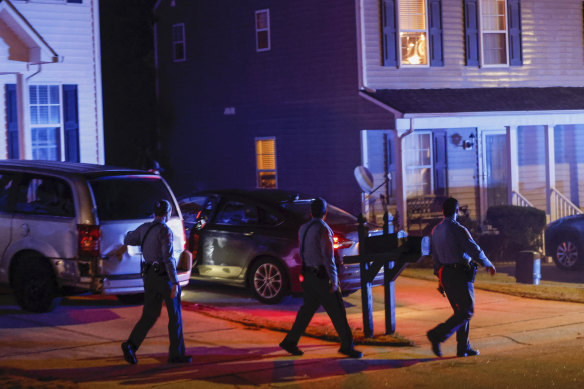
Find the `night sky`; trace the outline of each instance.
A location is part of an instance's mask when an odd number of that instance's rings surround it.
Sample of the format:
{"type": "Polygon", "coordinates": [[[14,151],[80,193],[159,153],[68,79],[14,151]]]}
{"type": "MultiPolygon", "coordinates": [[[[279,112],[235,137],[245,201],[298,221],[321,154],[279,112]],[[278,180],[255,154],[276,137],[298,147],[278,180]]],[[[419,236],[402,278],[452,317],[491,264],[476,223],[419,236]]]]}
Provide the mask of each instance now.
{"type": "Polygon", "coordinates": [[[153,7],[156,0],[100,0],[101,53],[102,57],[103,95],[105,146],[106,164],[138,168],[145,168],[145,157],[149,148],[156,159],[156,112],[153,34],[153,7]]]}

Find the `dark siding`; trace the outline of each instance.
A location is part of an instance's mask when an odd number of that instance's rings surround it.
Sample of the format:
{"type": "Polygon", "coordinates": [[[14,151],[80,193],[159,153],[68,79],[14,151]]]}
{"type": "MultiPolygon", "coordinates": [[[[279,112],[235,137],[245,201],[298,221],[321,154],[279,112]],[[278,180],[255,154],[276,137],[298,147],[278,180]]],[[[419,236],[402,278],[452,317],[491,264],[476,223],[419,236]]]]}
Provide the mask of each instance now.
{"type": "Polygon", "coordinates": [[[210,2],[179,2],[171,9],[164,1],[158,12],[161,130],[164,153],[168,158],[164,165],[170,167],[165,174],[178,195],[202,188],[255,187],[256,181],[254,137],[276,136],[277,149],[278,187],[284,189],[292,189],[323,196],[333,203],[356,213],[360,207],[360,191],[353,177],[353,168],[361,163],[360,129],[387,129],[393,127],[393,116],[358,96],[355,10],[354,3],[325,0],[316,2],[309,0],[291,2],[255,1],[235,2],[223,0],[210,2]],[[270,8],[271,51],[255,52],[254,10],[270,8]],[[171,63],[170,38],[170,25],[185,22],[187,62],[171,63]],[[225,107],[235,107],[235,115],[224,115],[225,107]]]}

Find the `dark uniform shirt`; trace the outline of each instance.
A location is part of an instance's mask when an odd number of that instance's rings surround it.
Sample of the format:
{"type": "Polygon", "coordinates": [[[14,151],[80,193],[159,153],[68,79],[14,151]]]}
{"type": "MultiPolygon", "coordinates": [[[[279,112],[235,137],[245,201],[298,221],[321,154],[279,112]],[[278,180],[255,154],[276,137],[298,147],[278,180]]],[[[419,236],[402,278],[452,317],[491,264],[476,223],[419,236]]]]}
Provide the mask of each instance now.
{"type": "Polygon", "coordinates": [[[467,229],[451,217],[446,217],[433,229],[431,241],[435,272],[437,273],[439,268],[443,265],[468,262],[473,260],[486,267],[492,267],[493,265],[486,256],[484,252],[476,243],[467,229]]]}
{"type": "Polygon", "coordinates": [[[133,231],[128,232],[124,240],[124,244],[128,245],[139,246],[143,244],[142,251],[143,256],[146,263],[151,263],[158,262],[164,265],[170,280],[173,284],[178,284],[176,266],[173,257],[173,235],[172,231],[166,224],[156,218],[154,221],[143,224],[133,231]]]}
{"type": "Polygon", "coordinates": [[[333,285],[335,291],[338,287],[337,268],[335,263],[333,247],[333,232],[324,220],[318,218],[314,218],[302,225],[299,230],[299,243],[300,251],[303,255],[304,265],[310,267],[318,269],[321,265],[324,267],[333,285]]]}

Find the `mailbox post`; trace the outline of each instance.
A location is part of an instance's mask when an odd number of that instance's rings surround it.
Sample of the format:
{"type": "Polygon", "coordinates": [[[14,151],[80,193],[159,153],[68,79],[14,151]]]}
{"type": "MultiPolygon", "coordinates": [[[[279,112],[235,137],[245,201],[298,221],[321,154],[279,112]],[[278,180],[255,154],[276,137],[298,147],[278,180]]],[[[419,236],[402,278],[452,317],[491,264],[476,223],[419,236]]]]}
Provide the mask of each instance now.
{"type": "Polygon", "coordinates": [[[351,256],[344,256],[343,261],[348,264],[355,263],[360,263],[360,270],[364,333],[365,337],[373,338],[373,326],[372,281],[383,266],[384,272],[385,333],[390,334],[395,333],[395,290],[394,283],[408,263],[418,262],[421,254],[421,237],[398,238],[398,233],[388,233],[387,223],[388,219],[384,217],[385,223],[383,235],[369,236],[364,217],[359,215],[359,225],[358,229],[359,241],[359,255],[351,256]]]}

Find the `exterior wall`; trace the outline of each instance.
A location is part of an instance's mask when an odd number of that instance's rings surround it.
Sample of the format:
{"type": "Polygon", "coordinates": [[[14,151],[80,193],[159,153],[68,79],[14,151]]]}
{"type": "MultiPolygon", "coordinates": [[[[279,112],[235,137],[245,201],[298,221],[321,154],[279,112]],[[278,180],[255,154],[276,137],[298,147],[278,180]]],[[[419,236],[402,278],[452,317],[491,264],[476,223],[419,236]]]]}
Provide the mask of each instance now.
{"type": "Polygon", "coordinates": [[[449,129],[447,133],[447,149],[448,171],[448,195],[457,199],[461,206],[468,206],[469,215],[473,220],[478,220],[478,210],[477,195],[478,185],[477,181],[478,173],[478,150],[476,146],[471,149],[464,150],[461,140],[468,140],[472,133],[477,138],[476,128],[460,128],[458,129],[449,129]]]}
{"type": "Polygon", "coordinates": [[[394,127],[393,115],[358,96],[358,73],[355,5],[331,0],[283,2],[260,0],[240,2],[222,0],[198,2],[177,1],[173,8],[170,1],[161,1],[155,11],[159,20],[156,29],[160,123],[163,153],[169,158],[161,163],[168,168],[165,173],[176,193],[181,194],[204,188],[256,187],[255,137],[276,137],[277,177],[278,187],[322,196],[332,203],[357,214],[360,210],[361,192],[353,177],[353,168],[361,164],[360,131],[365,128],[381,129],[394,127]],[[255,51],[254,10],[270,9],[271,51],[255,51]],[[171,57],[171,25],[184,22],[186,38],[186,61],[173,63],[171,57]],[[225,114],[227,108],[233,108],[235,114],[225,114]]]}
{"type": "Polygon", "coordinates": [[[382,66],[380,42],[380,33],[379,0],[359,0],[362,4],[364,67],[365,74],[364,83],[368,87],[378,89],[462,88],[509,87],[581,86],[584,82],[584,75],[582,2],[578,0],[556,0],[552,1],[532,0],[521,0],[521,12],[523,65],[500,68],[482,68],[475,66],[465,66],[463,0],[442,0],[442,7],[444,66],[417,69],[388,67],[382,66]]]}
{"type": "Polygon", "coordinates": [[[571,200],[571,202],[580,207],[584,211],[584,125],[574,125],[564,126],[555,126],[555,134],[556,188],[571,200]]]}
{"type": "MultiPolygon", "coordinates": [[[[13,1],[13,4],[63,60],[63,62],[30,66],[28,71],[24,71],[25,77],[32,77],[28,80],[29,85],[42,84],[76,84],[78,88],[79,130],[80,157],[81,162],[94,163],[104,163],[101,70],[98,6],[98,0],[84,0],[82,4],[39,2],[33,1],[29,2],[13,1]]],[[[16,78],[12,75],[0,75],[0,89],[4,95],[4,84],[16,83],[16,78]]],[[[0,146],[0,158],[7,158],[6,145],[5,131],[0,146]]],[[[1,128],[6,129],[5,114],[0,121],[1,128]]],[[[5,107],[3,95],[0,101],[3,111],[5,107]]]]}

